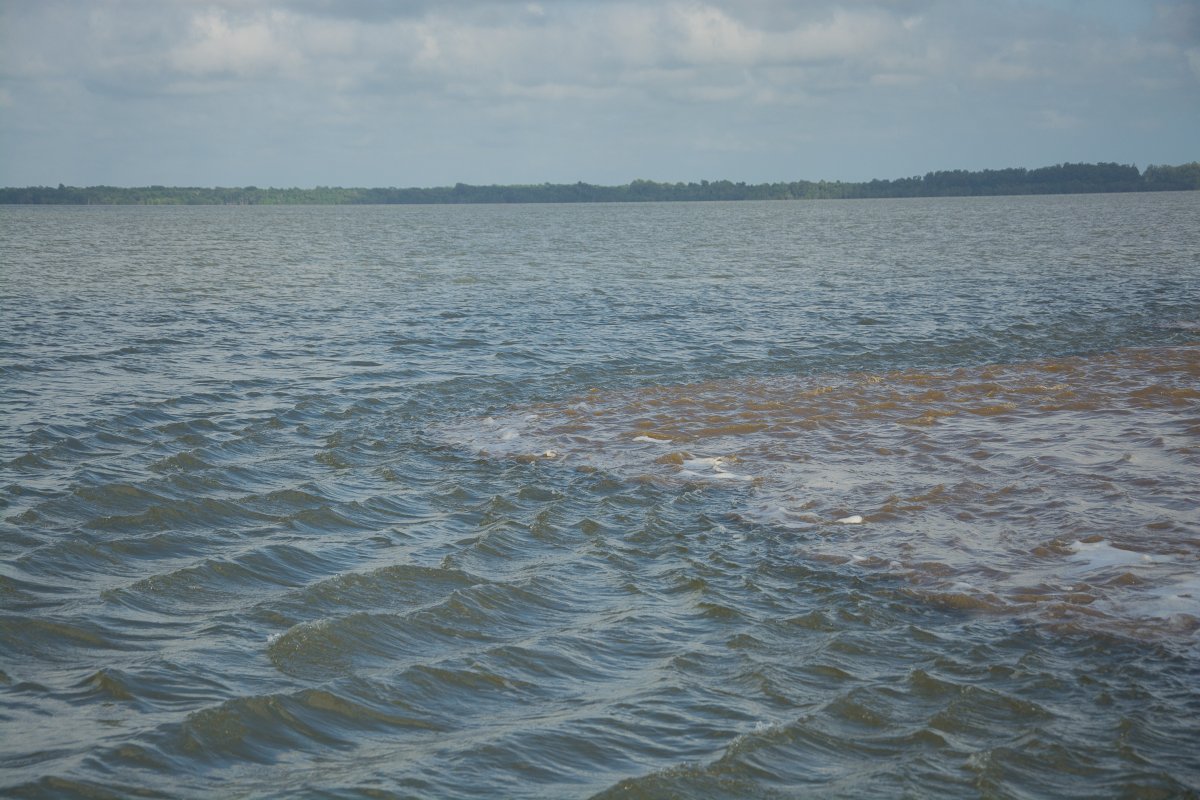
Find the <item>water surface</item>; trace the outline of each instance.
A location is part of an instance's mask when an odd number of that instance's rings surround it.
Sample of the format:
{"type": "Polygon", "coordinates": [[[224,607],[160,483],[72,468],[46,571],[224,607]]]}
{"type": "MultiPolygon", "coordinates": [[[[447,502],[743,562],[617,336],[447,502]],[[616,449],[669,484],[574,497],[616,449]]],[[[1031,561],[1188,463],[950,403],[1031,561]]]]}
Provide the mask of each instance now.
{"type": "Polygon", "coordinates": [[[1195,796],[1200,790],[1200,510],[1200,193],[786,203],[419,207],[3,207],[0,221],[0,793],[20,797],[424,797],[1195,796]]]}

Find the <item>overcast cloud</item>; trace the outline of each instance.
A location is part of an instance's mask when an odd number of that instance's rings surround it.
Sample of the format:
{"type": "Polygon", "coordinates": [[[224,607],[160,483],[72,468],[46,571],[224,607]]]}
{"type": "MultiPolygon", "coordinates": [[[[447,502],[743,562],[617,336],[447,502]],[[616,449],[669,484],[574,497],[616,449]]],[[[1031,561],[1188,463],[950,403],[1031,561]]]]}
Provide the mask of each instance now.
{"type": "Polygon", "coordinates": [[[705,2],[628,2],[601,0],[448,2],[344,0],[186,2],[182,0],[0,0],[0,185],[89,185],[430,186],[456,183],[625,182],[638,177],[659,180],[732,179],[750,181],[893,178],[939,169],[1042,165],[1068,161],[1177,164],[1200,158],[1200,0],[709,0],[705,2]]]}

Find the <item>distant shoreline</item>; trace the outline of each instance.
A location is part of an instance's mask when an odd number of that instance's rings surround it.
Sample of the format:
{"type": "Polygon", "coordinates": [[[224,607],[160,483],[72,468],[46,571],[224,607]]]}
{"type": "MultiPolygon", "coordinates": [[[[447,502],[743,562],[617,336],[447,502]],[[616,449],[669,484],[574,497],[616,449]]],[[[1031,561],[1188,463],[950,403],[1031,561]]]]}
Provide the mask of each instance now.
{"type": "Polygon", "coordinates": [[[944,197],[1200,190],[1200,161],[1176,166],[1149,166],[1142,172],[1136,166],[1111,163],[1068,163],[1032,169],[1020,168],[973,171],[959,170],[934,172],[908,178],[861,182],[801,181],[752,184],[724,180],[677,183],[636,180],[620,186],[599,186],[592,183],[476,186],[459,183],[452,187],[416,188],[260,188],[253,186],[229,188],[180,187],[46,186],[0,188],[0,204],[107,205],[295,205],[573,203],[899,198],[910,197],[944,197]]]}

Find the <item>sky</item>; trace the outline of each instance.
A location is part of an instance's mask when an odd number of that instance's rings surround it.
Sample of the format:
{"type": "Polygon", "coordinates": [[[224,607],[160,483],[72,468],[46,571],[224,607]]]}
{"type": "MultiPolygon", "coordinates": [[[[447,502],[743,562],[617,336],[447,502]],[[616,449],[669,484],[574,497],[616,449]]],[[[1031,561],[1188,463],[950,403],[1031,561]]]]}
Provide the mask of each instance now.
{"type": "Polygon", "coordinates": [[[0,0],[0,186],[56,185],[289,186],[433,186],[479,184],[730,180],[751,182],[900,178],[943,169],[981,169],[1077,162],[1177,164],[1200,160],[1200,0],[720,0],[688,1],[558,0],[0,0]]]}

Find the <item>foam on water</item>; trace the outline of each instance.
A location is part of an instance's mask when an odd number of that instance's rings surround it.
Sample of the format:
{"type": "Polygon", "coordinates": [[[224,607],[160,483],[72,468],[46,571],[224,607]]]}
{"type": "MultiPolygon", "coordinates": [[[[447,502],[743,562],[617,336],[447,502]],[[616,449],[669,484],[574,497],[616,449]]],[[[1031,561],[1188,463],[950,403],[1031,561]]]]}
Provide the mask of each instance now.
{"type": "Polygon", "coordinates": [[[1109,570],[1115,567],[1126,568],[1137,566],[1152,566],[1155,562],[1155,558],[1148,554],[1115,547],[1110,543],[1102,540],[1086,543],[1077,540],[1066,547],[1071,553],[1067,560],[1071,562],[1071,572],[1086,573],[1103,570],[1109,570]]]}

